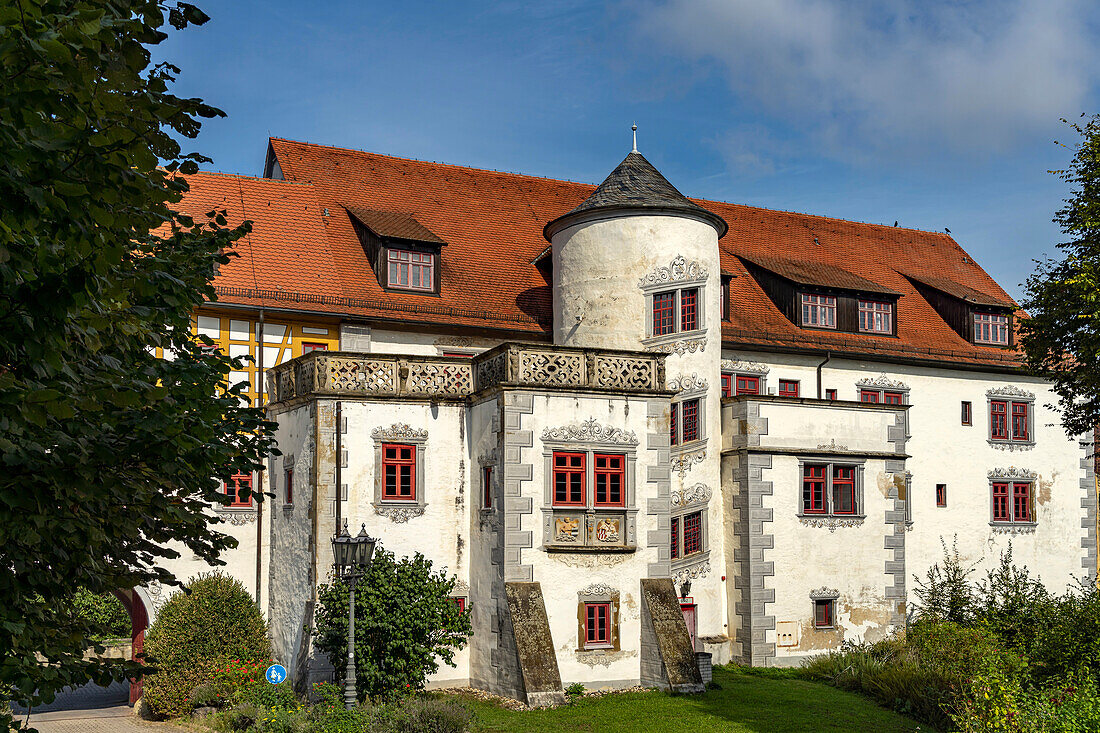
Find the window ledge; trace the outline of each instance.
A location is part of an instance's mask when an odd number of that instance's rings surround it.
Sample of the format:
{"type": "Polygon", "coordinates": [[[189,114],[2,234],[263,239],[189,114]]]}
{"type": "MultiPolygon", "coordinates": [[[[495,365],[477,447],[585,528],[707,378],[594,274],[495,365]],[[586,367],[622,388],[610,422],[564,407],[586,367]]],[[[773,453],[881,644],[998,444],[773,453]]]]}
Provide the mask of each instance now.
{"type": "Polygon", "coordinates": [[[990,446],[998,450],[1017,451],[1032,450],[1035,446],[1035,440],[1023,440],[1019,441],[996,439],[991,438],[986,440],[990,446]]]}
{"type": "Polygon", "coordinates": [[[800,514],[798,516],[800,524],[807,527],[820,528],[825,528],[834,533],[838,528],[852,528],[861,526],[866,519],[865,515],[800,514]]]}
{"type": "Polygon", "coordinates": [[[1023,534],[1035,534],[1038,522],[990,522],[990,527],[995,534],[1010,534],[1014,535],[1023,534]]]}
{"type": "Polygon", "coordinates": [[[670,446],[670,452],[673,456],[699,449],[705,447],[708,440],[704,437],[695,440],[670,446]]]}
{"type": "Polygon", "coordinates": [[[645,347],[672,343],[681,339],[697,338],[706,336],[706,329],[696,329],[688,331],[675,331],[671,333],[658,335],[651,335],[641,340],[642,345],[645,347]]]}
{"type": "Polygon", "coordinates": [[[294,510],[294,503],[284,503],[282,507],[284,513],[288,513],[294,510]]]}
{"type": "Polygon", "coordinates": [[[600,546],[578,545],[544,545],[543,550],[549,553],[606,554],[625,554],[637,552],[637,546],[600,546]]]}
{"type": "Polygon", "coordinates": [[[681,556],[670,560],[670,566],[673,571],[698,564],[709,560],[710,551],[709,549],[689,555],[681,556]]]}
{"type": "Polygon", "coordinates": [[[384,502],[375,502],[373,505],[375,514],[386,517],[395,523],[404,523],[413,518],[419,517],[424,514],[426,505],[415,502],[392,502],[386,501],[384,502]]]}

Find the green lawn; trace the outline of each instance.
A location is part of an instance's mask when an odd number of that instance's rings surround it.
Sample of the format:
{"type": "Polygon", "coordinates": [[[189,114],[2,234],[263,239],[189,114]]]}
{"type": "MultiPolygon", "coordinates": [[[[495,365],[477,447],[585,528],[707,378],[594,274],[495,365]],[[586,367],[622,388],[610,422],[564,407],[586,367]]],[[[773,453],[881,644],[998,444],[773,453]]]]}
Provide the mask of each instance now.
{"type": "Polygon", "coordinates": [[[791,678],[746,675],[735,668],[714,668],[714,681],[721,687],[697,696],[672,696],[657,692],[628,693],[595,698],[583,698],[571,705],[551,710],[509,711],[487,702],[467,699],[467,703],[476,716],[475,731],[504,731],[521,733],[622,732],[654,733],[696,731],[767,733],[826,731],[897,733],[930,729],[910,719],[882,708],[866,698],[818,683],[791,678]]]}

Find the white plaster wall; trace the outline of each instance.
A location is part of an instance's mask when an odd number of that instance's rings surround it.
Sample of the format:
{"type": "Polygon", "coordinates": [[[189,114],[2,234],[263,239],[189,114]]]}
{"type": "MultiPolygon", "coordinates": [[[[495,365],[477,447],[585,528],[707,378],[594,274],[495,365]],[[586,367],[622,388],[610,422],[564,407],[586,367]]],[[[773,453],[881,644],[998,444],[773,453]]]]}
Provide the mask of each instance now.
{"type": "Polygon", "coordinates": [[[501,481],[500,420],[500,398],[495,396],[471,405],[468,418],[471,449],[471,480],[469,522],[469,592],[467,603],[473,633],[466,654],[469,659],[469,677],[472,684],[482,688],[491,687],[498,673],[492,665],[491,650],[498,646],[501,611],[506,607],[502,572],[503,486],[501,481]],[[484,461],[493,463],[493,504],[491,509],[483,512],[480,507],[480,467],[484,461]]]}
{"type": "MultiPolygon", "coordinates": [[[[379,539],[380,546],[400,557],[421,553],[432,562],[433,570],[444,569],[464,583],[469,583],[470,502],[475,500],[470,491],[470,465],[465,442],[467,428],[465,406],[452,403],[430,405],[426,402],[358,402],[343,400],[343,414],[347,421],[347,433],[343,439],[348,461],[341,480],[348,485],[349,499],[342,510],[354,535],[364,523],[368,534],[379,539]],[[423,515],[399,523],[377,514],[374,507],[376,467],[375,445],[370,432],[376,428],[386,428],[402,423],[428,432],[424,458],[424,473],[417,478],[417,490],[424,493],[426,504],[423,515]]],[[[465,684],[469,677],[469,647],[455,655],[456,668],[443,663],[429,681],[434,685],[452,682],[465,684]]],[[[326,557],[331,554],[326,544],[320,551],[326,557]]],[[[321,567],[332,565],[329,559],[321,567]]]]}
{"type": "Polygon", "coordinates": [[[436,356],[444,352],[480,353],[502,343],[499,339],[461,336],[433,333],[372,329],[370,351],[377,354],[425,355],[436,356]]]}
{"type": "Polygon", "coordinates": [[[854,407],[850,409],[839,408],[827,409],[815,408],[795,403],[771,402],[761,404],[760,417],[768,420],[768,432],[760,436],[760,448],[781,447],[816,448],[834,443],[852,451],[873,451],[894,450],[893,444],[885,444],[886,424],[893,425],[895,420],[895,412],[854,407]]]}

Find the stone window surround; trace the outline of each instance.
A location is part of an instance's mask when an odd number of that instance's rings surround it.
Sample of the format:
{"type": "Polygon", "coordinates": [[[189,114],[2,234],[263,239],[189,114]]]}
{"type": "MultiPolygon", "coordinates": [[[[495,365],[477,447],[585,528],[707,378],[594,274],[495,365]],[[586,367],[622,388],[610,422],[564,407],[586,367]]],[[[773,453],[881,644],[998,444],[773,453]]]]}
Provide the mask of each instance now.
{"type": "Polygon", "coordinates": [[[493,456],[486,456],[479,459],[478,463],[477,494],[477,499],[479,510],[483,515],[494,513],[500,504],[497,488],[499,484],[499,469],[497,459],[493,456]],[[484,494],[485,490],[484,479],[486,467],[491,469],[490,506],[486,507],[484,503],[484,494]]]}
{"type": "Polygon", "coordinates": [[[619,623],[620,619],[620,591],[602,583],[594,583],[578,591],[578,613],[577,652],[596,653],[614,651],[619,651],[621,647],[619,623]],[[585,605],[590,603],[602,603],[609,604],[609,616],[608,620],[610,645],[586,647],[586,610],[585,605]]]}
{"type": "MultiPolygon", "coordinates": [[[[707,330],[706,289],[708,274],[705,268],[700,267],[694,262],[685,265],[682,256],[673,260],[673,267],[679,261],[684,268],[667,279],[653,275],[643,279],[639,286],[643,292],[645,300],[645,337],[641,342],[646,346],[677,340],[685,335],[705,334],[707,330]],[[653,335],[653,300],[655,293],[676,292],[673,301],[673,322],[676,330],[668,334],[653,335]],[[680,307],[681,299],[681,291],[686,289],[696,289],[696,330],[682,332],[680,307]]],[[[657,268],[660,272],[666,268],[657,268]]]]}
{"type": "Polygon", "coordinates": [[[812,605],[811,609],[813,621],[812,629],[819,630],[828,630],[837,628],[836,607],[836,603],[840,595],[838,590],[824,587],[812,590],[809,595],[812,605]],[[827,626],[817,626],[816,603],[820,601],[829,601],[832,605],[830,616],[832,624],[827,626]]]}
{"type": "Polygon", "coordinates": [[[292,512],[294,505],[293,501],[287,501],[287,490],[286,481],[287,471],[291,472],[292,481],[296,472],[296,462],[294,454],[283,455],[281,478],[282,488],[281,496],[283,501],[282,506],[284,512],[292,512]]]}
{"type": "MultiPolygon", "coordinates": [[[[598,513],[622,513],[624,517],[624,542],[619,546],[609,545],[602,549],[612,551],[637,547],[636,526],[638,509],[636,499],[636,475],[637,445],[602,441],[574,442],[543,438],[544,473],[543,532],[543,547],[559,548],[563,545],[554,542],[552,521],[555,511],[566,510],[583,513],[590,519],[598,513]],[[585,454],[585,502],[583,506],[569,507],[553,507],[553,454],[556,450],[585,454]],[[594,507],[595,482],[594,477],[594,457],[595,453],[606,454],[620,454],[624,456],[624,507],[594,507]]],[[[579,545],[572,546],[582,551],[600,550],[600,545],[579,545]]]]}
{"type": "Polygon", "coordinates": [[[700,513],[700,530],[701,548],[700,552],[684,556],[683,551],[683,543],[680,539],[680,557],[671,559],[671,549],[668,550],[672,571],[674,572],[688,566],[692,566],[709,561],[709,490],[704,486],[704,494],[697,493],[691,500],[683,504],[673,504],[670,510],[670,533],[671,531],[671,519],[680,518],[680,530],[682,538],[683,526],[683,519],[686,515],[698,512],[700,513]]]}
{"type": "Polygon", "coordinates": [[[866,519],[864,500],[864,472],[866,460],[862,458],[846,457],[840,459],[836,456],[824,456],[820,457],[800,457],[798,463],[797,504],[798,508],[797,515],[799,519],[811,520],[819,518],[828,518],[854,520],[862,521],[866,519]],[[831,511],[832,497],[832,469],[834,465],[850,466],[854,468],[856,512],[852,514],[836,514],[831,511]],[[827,465],[826,476],[825,498],[830,510],[822,513],[804,513],[803,508],[803,502],[802,495],[806,464],[827,465]]]}
{"type": "MultiPolygon", "coordinates": [[[[1035,487],[1038,482],[1038,474],[1030,470],[1011,467],[1007,469],[995,469],[987,473],[989,504],[989,526],[995,531],[1000,530],[1023,534],[1033,533],[1038,525],[1035,487]],[[1011,485],[1018,483],[1027,483],[1031,485],[1029,496],[1031,504],[1030,510],[1032,518],[1030,522],[1004,521],[994,521],[993,488],[993,483],[1006,483],[1011,485]]],[[[1008,497],[1010,512],[1014,515],[1014,498],[1011,492],[1008,497]]]]}
{"type": "MultiPolygon", "coordinates": [[[[699,449],[706,446],[708,437],[706,427],[707,411],[705,395],[705,390],[678,396],[670,401],[670,420],[672,410],[680,410],[679,406],[685,401],[694,399],[698,400],[698,438],[688,442],[681,442],[670,445],[670,453],[674,457],[686,452],[699,449]]],[[[678,414],[677,419],[677,429],[678,437],[682,436],[683,426],[682,414],[678,414]]]]}
{"type": "MultiPolygon", "coordinates": [[[[880,400],[879,404],[885,404],[883,394],[888,391],[902,393],[902,406],[912,406],[910,386],[902,382],[891,379],[883,372],[878,377],[861,379],[856,382],[856,400],[861,402],[861,391],[878,391],[880,400]]],[[[908,410],[903,416],[906,438],[910,437],[908,410]]]]}
{"type": "Polygon", "coordinates": [[[1022,450],[1029,450],[1035,447],[1035,407],[1036,399],[1034,394],[1025,390],[1010,385],[1005,387],[993,388],[986,391],[986,406],[987,428],[986,433],[987,443],[994,448],[1011,451],[1022,450]],[[1012,432],[1012,417],[1011,406],[1013,402],[1028,403],[1028,438],[1024,440],[1015,440],[1011,438],[1012,432]],[[992,438],[992,405],[994,401],[1006,403],[1006,433],[1008,438],[992,438]]]}
{"type": "Polygon", "coordinates": [[[426,505],[426,495],[424,459],[428,435],[426,430],[413,428],[403,423],[395,423],[388,427],[378,427],[371,431],[371,436],[374,443],[374,500],[371,504],[377,512],[384,511],[388,508],[412,508],[417,510],[416,515],[422,514],[426,505]],[[382,491],[384,478],[382,468],[383,462],[382,449],[383,443],[413,445],[416,452],[416,483],[415,500],[382,499],[382,491]]]}

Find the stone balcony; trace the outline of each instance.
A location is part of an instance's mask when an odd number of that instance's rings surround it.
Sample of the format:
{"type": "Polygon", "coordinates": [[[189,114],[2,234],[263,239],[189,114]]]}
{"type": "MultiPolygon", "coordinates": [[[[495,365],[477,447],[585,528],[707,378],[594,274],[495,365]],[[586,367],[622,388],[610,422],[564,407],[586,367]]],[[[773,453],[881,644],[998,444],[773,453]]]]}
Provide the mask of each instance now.
{"type": "Polygon", "coordinates": [[[268,391],[272,404],[310,396],[385,397],[403,399],[462,400],[474,394],[499,386],[525,388],[574,389],[634,393],[665,392],[664,354],[518,344],[503,344],[472,358],[315,351],[267,370],[268,391]]]}

